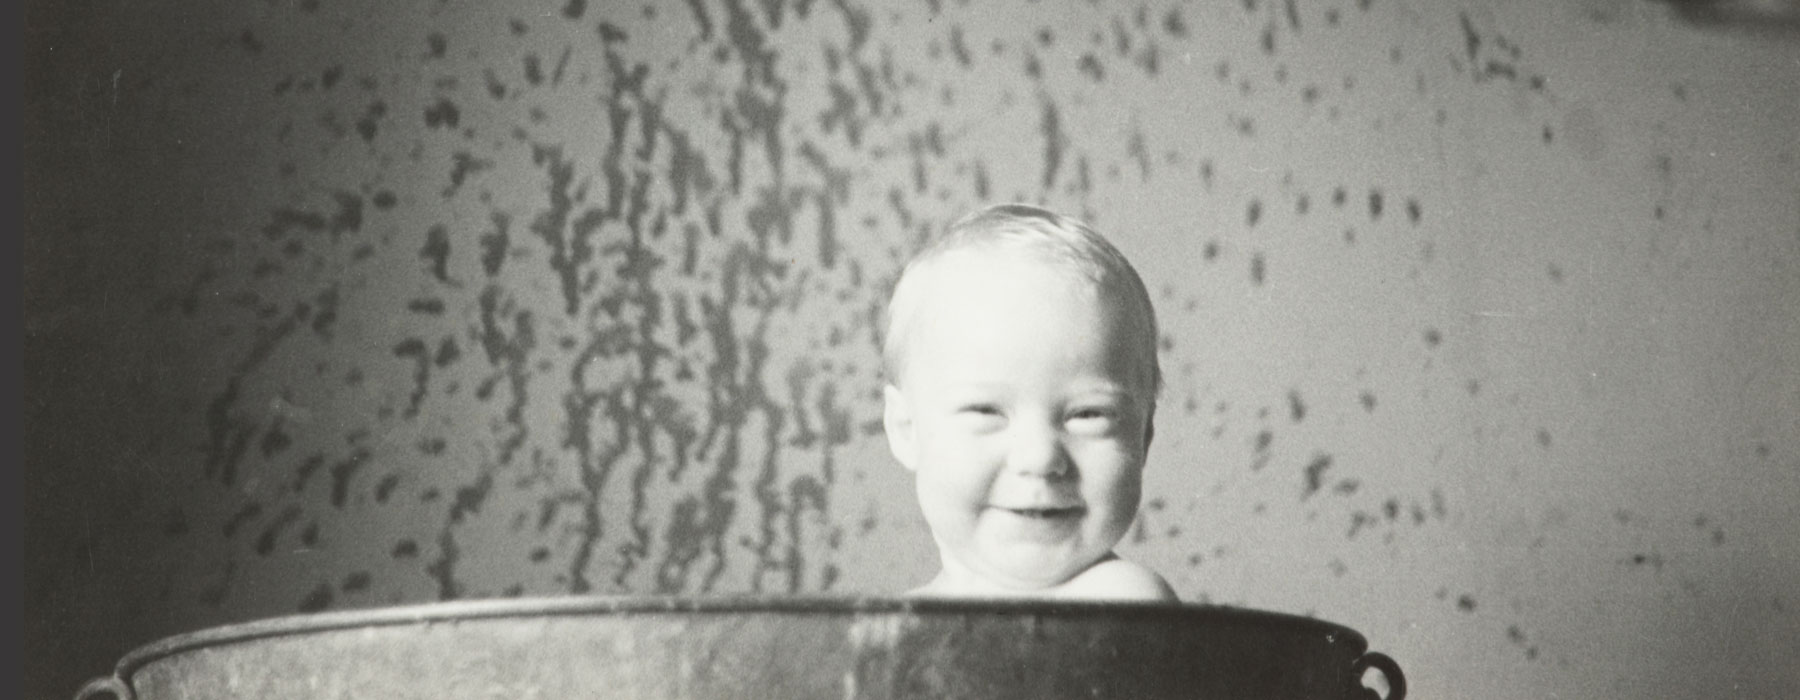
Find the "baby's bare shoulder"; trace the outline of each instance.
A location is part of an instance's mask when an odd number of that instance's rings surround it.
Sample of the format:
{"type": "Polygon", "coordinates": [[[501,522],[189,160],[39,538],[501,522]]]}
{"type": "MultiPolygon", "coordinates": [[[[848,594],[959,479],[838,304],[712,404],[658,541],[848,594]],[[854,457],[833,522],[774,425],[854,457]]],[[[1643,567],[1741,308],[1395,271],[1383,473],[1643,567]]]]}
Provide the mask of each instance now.
{"type": "Polygon", "coordinates": [[[1171,586],[1158,574],[1149,568],[1122,558],[1114,557],[1093,565],[1063,585],[1060,592],[1067,597],[1102,600],[1179,602],[1179,598],[1171,586]]]}

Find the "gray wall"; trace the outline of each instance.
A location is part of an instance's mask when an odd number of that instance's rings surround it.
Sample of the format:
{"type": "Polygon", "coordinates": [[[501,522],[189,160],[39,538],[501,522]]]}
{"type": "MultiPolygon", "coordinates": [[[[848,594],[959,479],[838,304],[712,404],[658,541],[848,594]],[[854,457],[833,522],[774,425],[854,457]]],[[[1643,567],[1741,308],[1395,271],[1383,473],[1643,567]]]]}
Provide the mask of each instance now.
{"type": "Polygon", "coordinates": [[[875,316],[898,265],[926,234],[979,203],[1030,200],[1091,219],[1137,261],[1159,305],[1167,381],[1142,518],[1124,549],[1165,574],[1186,599],[1310,614],[1357,627],[1409,669],[1417,697],[1773,697],[1800,694],[1800,525],[1800,154],[1800,43],[1793,35],[1689,25],[1661,4],[1620,1],[1103,3],[764,1],[477,3],[305,1],[39,4],[29,12],[26,143],[27,694],[60,698],[130,648],[168,634],[265,616],[449,599],[589,593],[898,592],[931,574],[934,558],[904,472],[891,462],[879,431],[875,316]]]}

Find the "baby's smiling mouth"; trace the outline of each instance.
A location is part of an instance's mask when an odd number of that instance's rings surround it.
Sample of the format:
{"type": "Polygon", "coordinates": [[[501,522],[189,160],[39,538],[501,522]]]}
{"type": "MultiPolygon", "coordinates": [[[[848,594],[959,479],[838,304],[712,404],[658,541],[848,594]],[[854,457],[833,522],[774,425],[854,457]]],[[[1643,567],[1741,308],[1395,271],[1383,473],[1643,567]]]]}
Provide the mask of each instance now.
{"type": "Polygon", "coordinates": [[[1080,515],[1085,509],[1079,506],[1036,508],[1012,508],[995,506],[997,509],[1006,511],[1026,518],[1044,520],[1075,517],[1080,515]]]}

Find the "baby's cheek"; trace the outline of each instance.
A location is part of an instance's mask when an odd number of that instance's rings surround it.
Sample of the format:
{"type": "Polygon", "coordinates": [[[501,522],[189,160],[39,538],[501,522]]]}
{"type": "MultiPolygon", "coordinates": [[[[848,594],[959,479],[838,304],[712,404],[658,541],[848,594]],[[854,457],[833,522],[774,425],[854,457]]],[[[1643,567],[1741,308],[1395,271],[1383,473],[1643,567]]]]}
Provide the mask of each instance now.
{"type": "Polygon", "coordinates": [[[965,507],[985,499],[986,495],[977,476],[966,470],[951,468],[942,468],[920,472],[920,497],[928,499],[942,506],[965,507]]]}

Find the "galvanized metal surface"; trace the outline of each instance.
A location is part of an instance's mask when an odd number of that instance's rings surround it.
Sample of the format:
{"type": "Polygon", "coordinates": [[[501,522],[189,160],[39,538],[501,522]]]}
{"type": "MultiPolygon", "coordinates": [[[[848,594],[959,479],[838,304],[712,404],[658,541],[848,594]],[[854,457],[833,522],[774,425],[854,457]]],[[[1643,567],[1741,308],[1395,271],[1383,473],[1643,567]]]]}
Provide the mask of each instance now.
{"type": "Polygon", "coordinates": [[[624,597],[463,602],[287,617],[216,628],[162,640],[125,655],[112,678],[96,680],[78,694],[79,699],[443,697],[470,698],[618,697],[644,699],[779,698],[1348,698],[1374,695],[1359,684],[1363,670],[1373,665],[1389,677],[1392,698],[1404,697],[1404,681],[1391,659],[1368,652],[1363,636],[1340,625],[1294,616],[1216,606],[826,598],[666,598],[624,597]]]}

